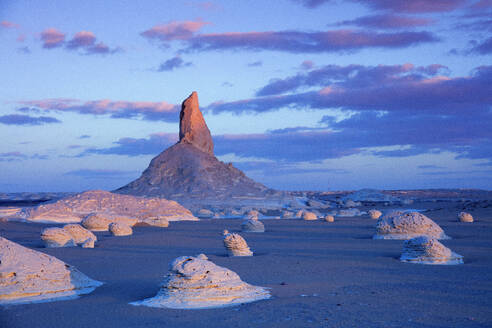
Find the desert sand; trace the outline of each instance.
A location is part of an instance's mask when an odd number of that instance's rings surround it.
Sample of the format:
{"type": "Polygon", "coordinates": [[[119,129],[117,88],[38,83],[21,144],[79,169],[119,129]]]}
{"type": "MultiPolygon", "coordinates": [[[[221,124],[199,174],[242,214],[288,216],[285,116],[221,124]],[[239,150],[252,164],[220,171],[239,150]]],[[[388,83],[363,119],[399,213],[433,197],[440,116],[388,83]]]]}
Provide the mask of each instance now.
{"type": "MultiPolygon", "coordinates": [[[[340,217],[332,223],[287,219],[262,221],[266,228],[265,234],[247,234],[248,244],[256,253],[251,257],[228,257],[220,233],[225,229],[240,234],[242,219],[209,219],[175,222],[166,228],[136,226],[132,236],[114,237],[108,232],[95,232],[98,239],[95,249],[69,248],[44,248],[39,236],[46,225],[35,223],[13,222],[0,222],[0,232],[2,236],[29,248],[54,256],[77,267],[82,273],[105,284],[93,292],[78,299],[47,303],[18,305],[0,308],[0,321],[3,327],[63,327],[74,326],[109,327],[113,326],[124,327],[162,326],[171,327],[448,327],[492,327],[492,202],[484,200],[455,201],[415,201],[411,208],[429,210],[424,213],[442,227],[452,239],[443,241],[446,246],[464,257],[464,264],[447,266],[421,265],[400,262],[403,240],[372,240],[376,222],[367,216],[355,217],[340,217]],[[271,288],[272,299],[232,307],[202,310],[181,310],[132,306],[128,303],[155,296],[170,262],[179,256],[205,253],[213,263],[233,271],[249,284],[271,288]],[[472,223],[457,222],[457,214],[462,211],[470,212],[476,220],[472,223]]],[[[372,203],[360,207],[364,212],[376,207],[385,211],[391,208],[403,208],[398,205],[377,207],[372,203]]]]}

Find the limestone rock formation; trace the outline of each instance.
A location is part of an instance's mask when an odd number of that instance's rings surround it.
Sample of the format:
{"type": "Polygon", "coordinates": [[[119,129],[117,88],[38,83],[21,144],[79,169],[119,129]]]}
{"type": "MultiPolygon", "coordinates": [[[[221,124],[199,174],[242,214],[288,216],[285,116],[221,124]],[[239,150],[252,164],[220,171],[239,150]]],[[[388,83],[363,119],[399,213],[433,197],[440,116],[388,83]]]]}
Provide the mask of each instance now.
{"type": "Polygon", "coordinates": [[[82,244],[84,244],[88,239],[92,239],[94,242],[97,241],[97,236],[96,238],[95,234],[78,224],[68,224],[63,227],[63,229],[70,233],[74,241],[77,245],[82,244]]]}
{"type": "Polygon", "coordinates": [[[368,211],[369,217],[372,219],[378,219],[382,216],[382,212],[378,210],[374,209],[372,209],[368,211]]]}
{"type": "Polygon", "coordinates": [[[109,231],[115,236],[125,236],[132,235],[133,231],[131,227],[129,225],[122,223],[118,222],[114,222],[109,225],[109,231]]]}
{"type": "Polygon", "coordinates": [[[242,304],[270,298],[270,294],[266,288],[251,285],[243,282],[236,273],[228,269],[216,265],[207,259],[205,255],[201,254],[197,257],[187,256],[177,257],[170,265],[170,272],[164,280],[159,291],[155,297],[136,302],[129,304],[155,307],[181,309],[196,309],[215,308],[242,304]]]}
{"type": "Polygon", "coordinates": [[[56,223],[79,223],[88,215],[93,213],[102,215],[112,221],[110,222],[125,221],[127,224],[132,225],[144,217],[153,216],[161,216],[166,217],[168,221],[191,220],[197,220],[190,211],[175,202],[160,198],[146,198],[127,195],[122,195],[100,190],[92,190],[67,197],[52,203],[43,204],[33,208],[27,208],[22,211],[22,217],[28,221],[56,223]]]}
{"type": "Polygon", "coordinates": [[[376,233],[373,237],[373,239],[410,239],[418,236],[425,235],[432,238],[441,239],[450,239],[436,223],[421,213],[409,211],[394,211],[382,216],[378,221],[376,225],[376,233]]]}
{"type": "Polygon", "coordinates": [[[179,138],[180,142],[183,142],[191,144],[202,151],[213,155],[213,143],[211,134],[206,124],[202,114],[199,108],[198,97],[197,92],[193,92],[182,104],[182,108],[180,114],[180,125],[179,138]]]}
{"type": "Polygon", "coordinates": [[[140,223],[144,225],[159,227],[167,227],[169,226],[169,222],[166,217],[160,216],[151,216],[141,219],[140,223]]]}
{"type": "Polygon", "coordinates": [[[334,216],[330,215],[326,215],[324,219],[325,219],[326,222],[334,222],[335,220],[334,221],[334,216]]]}
{"type": "Polygon", "coordinates": [[[372,189],[361,189],[350,194],[343,198],[345,200],[349,199],[358,202],[358,201],[375,202],[392,202],[399,201],[399,199],[383,192],[383,191],[372,189]]]}
{"type": "Polygon", "coordinates": [[[226,230],[223,231],[224,238],[223,242],[229,256],[252,256],[253,252],[249,248],[246,242],[243,237],[238,234],[234,233],[230,233],[226,230]]]}
{"type": "Polygon", "coordinates": [[[242,223],[241,228],[243,232],[264,232],[265,230],[264,224],[260,221],[259,221],[257,216],[255,216],[248,219],[242,223]]]}
{"type": "Polygon", "coordinates": [[[108,218],[102,214],[92,213],[93,214],[89,214],[82,222],[82,225],[87,229],[93,231],[108,231],[109,227],[109,226],[112,222],[110,218],[108,218]]]}
{"type": "Polygon", "coordinates": [[[436,239],[426,236],[419,236],[405,241],[400,259],[402,262],[406,262],[424,264],[441,264],[446,265],[463,264],[463,257],[460,255],[453,252],[448,248],[446,247],[436,239]]]}
{"type": "Polygon", "coordinates": [[[62,228],[54,227],[49,228],[45,228],[41,233],[41,238],[45,244],[45,246],[49,248],[60,247],[68,247],[77,246],[71,234],[66,230],[62,228]]]}
{"type": "Polygon", "coordinates": [[[307,221],[313,220],[317,220],[317,216],[316,214],[312,212],[304,211],[302,217],[303,220],[309,220],[307,221]]]}
{"type": "Polygon", "coordinates": [[[474,221],[473,217],[470,213],[464,212],[460,212],[458,216],[459,221],[461,222],[472,223],[474,221]]]}
{"type": "Polygon", "coordinates": [[[284,219],[291,219],[294,215],[295,214],[289,211],[285,210],[282,213],[281,218],[284,219]]]}
{"type": "Polygon", "coordinates": [[[81,245],[83,249],[84,248],[94,248],[95,244],[95,240],[93,239],[89,239],[87,240],[81,245]]]}
{"type": "Polygon", "coordinates": [[[226,205],[227,204],[265,202],[282,202],[287,194],[267,188],[263,185],[252,180],[230,163],[226,164],[218,160],[213,153],[213,144],[208,128],[198,107],[198,98],[195,92],[183,102],[180,117],[180,141],[151,160],[148,167],[138,179],[116,190],[115,193],[143,196],[156,196],[176,200],[188,205],[201,203],[226,205]]]}
{"type": "Polygon", "coordinates": [[[29,249],[4,238],[0,237],[0,305],[26,303],[64,299],[91,292],[103,283],[91,279],[86,276],[73,267],[63,262],[52,256],[29,249]]]}

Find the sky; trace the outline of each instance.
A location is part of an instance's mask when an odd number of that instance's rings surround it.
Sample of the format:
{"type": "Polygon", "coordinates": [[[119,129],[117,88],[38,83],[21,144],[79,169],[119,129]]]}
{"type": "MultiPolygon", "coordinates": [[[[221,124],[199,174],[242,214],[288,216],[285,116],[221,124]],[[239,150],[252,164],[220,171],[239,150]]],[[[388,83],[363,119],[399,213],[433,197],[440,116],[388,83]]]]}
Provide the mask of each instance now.
{"type": "Polygon", "coordinates": [[[272,188],[287,190],[319,190],[461,188],[492,189],[492,0],[361,0],[127,1],[49,1],[0,0],[0,192],[82,191],[92,189],[113,190],[137,178],[155,156],[178,140],[180,103],[193,91],[197,91],[201,108],[214,139],[215,153],[220,160],[232,163],[252,178],[272,188]]]}

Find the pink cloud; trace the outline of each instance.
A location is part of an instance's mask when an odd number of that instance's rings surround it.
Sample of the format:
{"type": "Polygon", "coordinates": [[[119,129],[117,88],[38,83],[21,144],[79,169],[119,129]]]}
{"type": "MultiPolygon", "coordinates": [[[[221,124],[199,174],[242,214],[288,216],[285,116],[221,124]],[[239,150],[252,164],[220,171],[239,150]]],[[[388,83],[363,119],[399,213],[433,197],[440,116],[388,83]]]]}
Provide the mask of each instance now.
{"type": "Polygon", "coordinates": [[[467,4],[467,0],[355,0],[353,1],[361,2],[376,9],[389,10],[394,12],[415,13],[445,12],[452,11],[467,4]]]}
{"type": "Polygon", "coordinates": [[[76,99],[46,99],[44,100],[21,101],[20,104],[31,106],[38,109],[49,111],[75,112],[80,114],[103,115],[108,115],[113,118],[128,118],[126,119],[140,118],[146,120],[167,121],[174,122],[178,120],[179,106],[165,102],[129,101],[113,101],[108,99],[84,102],[76,99]]]}
{"type": "Polygon", "coordinates": [[[161,25],[157,25],[148,30],[141,33],[142,36],[151,39],[157,39],[161,41],[181,40],[185,40],[191,38],[194,34],[196,32],[209,23],[201,21],[190,21],[178,22],[174,21],[169,23],[161,25]]]}
{"type": "Polygon", "coordinates": [[[50,49],[62,46],[64,44],[65,40],[65,34],[61,32],[54,28],[48,28],[41,32],[41,39],[43,43],[43,48],[50,49]]]}
{"type": "Polygon", "coordinates": [[[69,41],[68,40],[67,48],[72,49],[76,49],[82,47],[88,47],[94,45],[96,38],[93,32],[87,31],[83,31],[76,33],[73,38],[69,41]]]}
{"type": "Polygon", "coordinates": [[[2,26],[4,28],[8,28],[19,29],[20,27],[20,25],[9,21],[5,21],[5,20],[0,22],[0,26],[2,26]]]}
{"type": "Polygon", "coordinates": [[[353,25],[363,27],[375,28],[384,29],[395,29],[413,27],[430,25],[433,21],[433,20],[425,18],[414,17],[391,14],[380,14],[376,15],[372,15],[360,17],[352,20],[343,21],[336,24],[337,26],[344,25],[353,25]]]}

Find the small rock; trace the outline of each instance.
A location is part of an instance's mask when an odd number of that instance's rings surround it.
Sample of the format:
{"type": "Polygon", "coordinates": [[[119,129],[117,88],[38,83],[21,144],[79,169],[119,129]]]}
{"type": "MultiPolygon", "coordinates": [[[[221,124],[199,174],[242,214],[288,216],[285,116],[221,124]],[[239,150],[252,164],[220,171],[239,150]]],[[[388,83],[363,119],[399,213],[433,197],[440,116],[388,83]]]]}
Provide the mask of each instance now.
{"type": "Polygon", "coordinates": [[[460,212],[458,216],[459,221],[461,222],[472,223],[474,221],[473,217],[470,213],[464,212],[460,212]]]}
{"type": "Polygon", "coordinates": [[[131,227],[123,223],[116,222],[109,224],[109,231],[115,236],[125,236],[132,235],[133,232],[131,227]]]}

